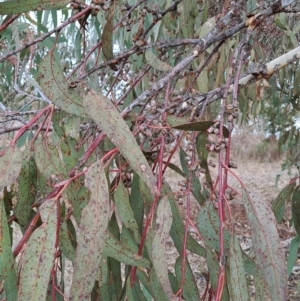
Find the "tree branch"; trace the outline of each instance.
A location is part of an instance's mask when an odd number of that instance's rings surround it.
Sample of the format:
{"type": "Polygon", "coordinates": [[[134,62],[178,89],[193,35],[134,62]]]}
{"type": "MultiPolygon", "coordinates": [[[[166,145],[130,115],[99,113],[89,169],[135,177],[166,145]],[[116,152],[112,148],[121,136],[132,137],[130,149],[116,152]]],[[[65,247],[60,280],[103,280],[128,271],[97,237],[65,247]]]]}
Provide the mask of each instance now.
{"type": "MultiPolygon", "coordinates": [[[[271,77],[275,72],[300,59],[300,46],[296,48],[267,63],[262,65],[257,68],[253,69],[250,74],[245,75],[240,79],[238,84],[239,88],[243,88],[261,79],[267,79],[271,77]]],[[[205,104],[205,106],[221,98],[225,87],[225,85],[217,88],[205,94],[200,95],[196,101],[200,104],[205,104]],[[207,101],[206,103],[206,99],[210,99],[207,101]]],[[[233,82],[229,87],[228,92],[229,94],[233,93],[234,87],[233,82]]]]}

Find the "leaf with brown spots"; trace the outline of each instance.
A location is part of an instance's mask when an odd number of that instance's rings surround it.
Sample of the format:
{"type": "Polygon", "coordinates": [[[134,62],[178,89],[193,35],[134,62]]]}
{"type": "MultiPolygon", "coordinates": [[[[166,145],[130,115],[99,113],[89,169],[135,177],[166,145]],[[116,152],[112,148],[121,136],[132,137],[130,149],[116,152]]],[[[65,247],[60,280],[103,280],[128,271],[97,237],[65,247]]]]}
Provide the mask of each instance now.
{"type": "Polygon", "coordinates": [[[28,149],[25,149],[26,158],[24,158],[21,171],[18,180],[17,203],[14,208],[14,213],[17,218],[18,222],[22,229],[25,229],[31,219],[35,213],[32,208],[32,204],[36,201],[37,187],[37,169],[35,161],[31,153],[28,149]]]}
{"type": "Polygon", "coordinates": [[[52,144],[47,140],[38,139],[35,143],[34,152],[36,164],[39,171],[44,177],[47,181],[54,175],[61,180],[67,176],[67,172],[63,162],[59,156],[59,152],[56,146],[52,144]]]}
{"type": "Polygon", "coordinates": [[[263,276],[269,290],[272,301],[281,301],[287,299],[287,275],[284,251],[281,245],[277,230],[275,217],[268,203],[264,201],[262,197],[257,193],[246,191],[248,190],[243,189],[243,200],[247,215],[252,231],[252,237],[253,247],[257,263],[262,269],[263,276]]]}
{"type": "Polygon", "coordinates": [[[153,53],[151,49],[147,49],[145,53],[145,57],[148,63],[155,69],[159,71],[168,71],[172,70],[172,66],[171,66],[165,62],[161,60],[153,53]]]}
{"type": "Polygon", "coordinates": [[[87,117],[87,116],[83,108],[82,97],[77,93],[75,89],[70,87],[65,77],[61,68],[50,52],[44,59],[41,63],[39,69],[39,76],[40,84],[45,94],[53,103],[59,107],[64,111],[70,114],[75,115],[81,117],[87,117]]]}
{"type": "Polygon", "coordinates": [[[0,202],[0,278],[2,282],[4,291],[6,295],[6,301],[13,301],[17,300],[17,281],[16,272],[14,266],[14,259],[11,246],[12,245],[9,226],[7,219],[5,207],[5,204],[2,199],[0,202]]]}
{"type": "Polygon", "coordinates": [[[4,187],[5,187],[15,182],[21,171],[23,154],[17,146],[9,146],[5,151],[5,152],[0,158],[0,191],[2,191],[4,187]]]}
{"type": "Polygon", "coordinates": [[[152,267],[150,261],[146,258],[142,256],[137,254],[138,250],[138,246],[136,244],[136,253],[134,253],[131,247],[128,242],[129,241],[124,241],[120,242],[117,238],[107,231],[106,230],[104,236],[105,246],[103,252],[103,256],[108,256],[128,265],[136,266],[141,267],[148,268],[152,267]]]}
{"type": "Polygon", "coordinates": [[[54,263],[56,247],[55,248],[56,240],[56,230],[58,226],[57,213],[57,201],[54,199],[50,199],[43,204],[40,209],[41,217],[43,224],[33,233],[28,242],[22,259],[20,274],[18,300],[21,301],[35,301],[46,300],[47,290],[47,285],[49,281],[52,268],[54,263]]]}
{"type": "Polygon", "coordinates": [[[96,94],[94,91],[90,91],[88,95],[84,99],[83,103],[86,111],[90,116],[101,128],[108,137],[119,149],[121,153],[126,159],[130,165],[140,177],[147,185],[153,195],[156,193],[156,180],[147,161],[131,131],[122,117],[116,108],[109,99],[101,95],[96,94]]]}
{"type": "Polygon", "coordinates": [[[275,216],[278,223],[280,223],[282,219],[284,212],[285,207],[285,203],[289,202],[289,200],[290,200],[295,186],[295,182],[291,183],[282,189],[282,190],[278,195],[274,201],[272,205],[272,210],[275,216]]]}
{"type": "Polygon", "coordinates": [[[91,191],[91,198],[88,204],[83,210],[79,227],[79,232],[74,267],[73,281],[72,283],[70,300],[90,300],[90,296],[95,282],[97,278],[101,256],[103,252],[105,237],[104,233],[108,226],[109,219],[110,215],[109,196],[108,186],[102,162],[99,160],[92,165],[86,175],[85,182],[86,187],[91,191]]]}
{"type": "MultiPolygon", "coordinates": [[[[215,123],[211,121],[198,121],[196,122],[190,122],[182,124],[176,124],[175,126],[171,126],[175,129],[181,130],[205,132],[215,123]]],[[[229,133],[228,129],[224,126],[223,127],[223,134],[225,138],[227,138],[229,137],[229,133]]]]}
{"type": "Polygon", "coordinates": [[[236,235],[234,233],[231,238],[230,247],[230,255],[229,259],[230,273],[230,284],[231,298],[236,301],[248,301],[249,299],[248,289],[243,260],[243,255],[236,235]]]}
{"type": "Polygon", "coordinates": [[[114,198],[116,206],[116,210],[121,220],[127,229],[129,229],[133,236],[136,242],[139,243],[141,239],[139,232],[139,228],[137,223],[134,217],[134,214],[132,209],[130,205],[129,198],[128,190],[127,190],[122,182],[120,182],[114,194],[114,198]]]}
{"type": "MultiPolygon", "coordinates": [[[[113,59],[113,22],[114,10],[111,12],[110,12],[107,18],[107,21],[103,29],[102,38],[102,48],[103,54],[106,60],[108,61],[112,59],[113,59]]],[[[115,71],[119,70],[118,69],[116,66],[116,64],[109,64],[110,68],[115,71]]]]}
{"type": "Polygon", "coordinates": [[[156,229],[155,234],[152,245],[152,259],[154,268],[158,279],[164,291],[168,297],[173,301],[174,297],[168,276],[168,269],[167,258],[165,252],[166,243],[171,228],[172,222],[172,214],[171,207],[169,203],[168,197],[164,197],[160,202],[157,209],[156,229]]]}
{"type": "Polygon", "coordinates": [[[66,0],[54,0],[56,1],[50,0],[21,0],[23,1],[17,0],[11,0],[9,1],[1,2],[0,5],[0,15],[18,14],[36,10],[44,10],[59,9],[64,7],[69,3],[72,1],[66,0]]]}
{"type": "Polygon", "coordinates": [[[299,236],[300,234],[300,185],[298,185],[293,192],[292,199],[292,217],[295,229],[299,236]]]}

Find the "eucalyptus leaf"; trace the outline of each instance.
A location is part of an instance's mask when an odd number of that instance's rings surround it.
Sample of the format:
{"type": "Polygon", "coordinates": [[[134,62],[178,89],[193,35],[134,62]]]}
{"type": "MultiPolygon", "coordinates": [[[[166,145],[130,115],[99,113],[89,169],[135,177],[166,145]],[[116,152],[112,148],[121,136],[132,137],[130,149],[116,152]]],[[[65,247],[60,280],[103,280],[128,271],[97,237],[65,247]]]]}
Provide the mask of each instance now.
{"type": "Polygon", "coordinates": [[[8,0],[10,1],[1,2],[0,5],[0,14],[3,15],[16,14],[25,13],[29,11],[39,10],[61,9],[59,8],[65,7],[68,3],[72,2],[68,0],[41,0],[43,1],[35,0],[24,0],[20,1],[16,0],[8,0]]]}
{"type": "Polygon", "coordinates": [[[35,231],[30,238],[23,255],[21,265],[18,298],[19,301],[31,300],[36,301],[41,300],[45,300],[47,293],[47,285],[44,284],[49,282],[52,268],[55,259],[56,245],[55,247],[56,239],[56,230],[58,225],[57,212],[57,200],[53,199],[49,199],[40,208],[41,217],[43,224],[37,229],[35,231]]]}
{"type": "Polygon", "coordinates": [[[128,161],[128,162],[135,171],[148,186],[152,194],[156,194],[156,180],[149,165],[135,139],[128,127],[118,111],[109,99],[92,91],[84,98],[84,106],[87,113],[102,129],[110,139],[119,149],[121,153],[128,161]]]}
{"type": "Polygon", "coordinates": [[[270,294],[273,301],[286,300],[287,294],[287,276],[284,252],[282,248],[276,226],[276,221],[274,216],[268,203],[267,204],[257,192],[249,192],[243,188],[243,199],[247,215],[252,231],[252,237],[253,247],[257,262],[262,268],[262,272],[270,294]]]}

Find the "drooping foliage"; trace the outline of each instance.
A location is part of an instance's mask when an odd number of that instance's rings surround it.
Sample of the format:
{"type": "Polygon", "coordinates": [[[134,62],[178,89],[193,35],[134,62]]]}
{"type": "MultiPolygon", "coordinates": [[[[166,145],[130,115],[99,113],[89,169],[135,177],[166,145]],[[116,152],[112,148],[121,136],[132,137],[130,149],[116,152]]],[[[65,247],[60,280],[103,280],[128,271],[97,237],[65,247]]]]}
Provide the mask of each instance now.
{"type": "Polygon", "coordinates": [[[286,167],[299,162],[298,125],[300,68],[299,24],[300,2],[292,0],[283,0],[270,3],[248,0],[233,1],[183,0],[73,1],[12,0],[0,2],[0,82],[1,136],[0,171],[1,177],[0,262],[1,300],[164,300],[250,300],[249,275],[254,276],[255,300],[264,300],[268,296],[274,301],[287,300],[287,277],[296,259],[299,242],[299,188],[297,177],[283,189],[271,206],[239,179],[241,186],[236,188],[243,202],[252,234],[254,258],[241,248],[231,217],[227,212],[228,177],[236,177],[233,170],[236,166],[230,154],[233,127],[237,124],[264,118],[267,130],[278,135],[281,147],[292,146],[286,167]],[[297,235],[293,240],[287,266],[276,227],[283,217],[285,203],[292,199],[293,219],[297,235]],[[189,261],[188,253],[207,263],[206,288],[200,287],[196,279],[197,273],[189,261]],[[10,225],[14,222],[19,225],[23,237],[12,250],[14,235],[10,225]],[[71,262],[73,268],[71,288],[66,287],[66,261],[71,262]],[[175,264],[170,265],[166,249],[171,244],[178,254],[175,264]],[[196,220],[191,217],[191,201],[195,199],[200,208],[196,220]],[[177,174],[179,185],[171,185],[169,174],[170,169],[177,174]],[[215,178],[210,170],[217,165],[219,175],[215,178]],[[211,153],[217,153],[217,162],[211,162],[211,153]],[[187,210],[183,214],[179,204],[183,201],[187,210]]]}

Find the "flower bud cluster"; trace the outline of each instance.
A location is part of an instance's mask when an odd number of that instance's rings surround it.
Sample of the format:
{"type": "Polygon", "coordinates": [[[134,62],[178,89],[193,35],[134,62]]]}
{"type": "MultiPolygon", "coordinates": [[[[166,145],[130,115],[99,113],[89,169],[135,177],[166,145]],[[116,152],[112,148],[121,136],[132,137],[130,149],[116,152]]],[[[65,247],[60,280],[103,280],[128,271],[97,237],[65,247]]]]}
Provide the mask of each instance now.
{"type": "Polygon", "coordinates": [[[207,129],[208,134],[209,134],[207,139],[208,141],[208,143],[206,145],[206,149],[212,152],[216,152],[217,153],[221,151],[223,149],[225,149],[228,144],[229,140],[228,138],[221,138],[218,136],[220,131],[219,128],[220,125],[219,120],[212,125],[212,126],[207,129]],[[218,137],[213,137],[213,135],[215,135],[218,137]]]}

